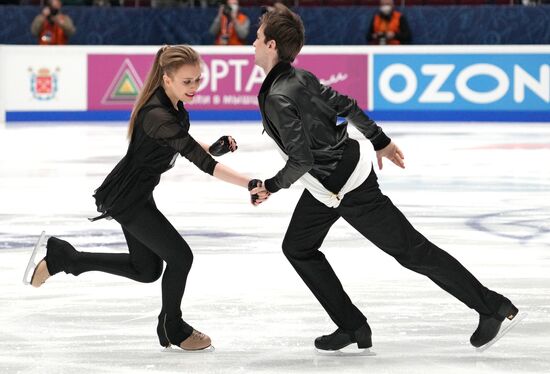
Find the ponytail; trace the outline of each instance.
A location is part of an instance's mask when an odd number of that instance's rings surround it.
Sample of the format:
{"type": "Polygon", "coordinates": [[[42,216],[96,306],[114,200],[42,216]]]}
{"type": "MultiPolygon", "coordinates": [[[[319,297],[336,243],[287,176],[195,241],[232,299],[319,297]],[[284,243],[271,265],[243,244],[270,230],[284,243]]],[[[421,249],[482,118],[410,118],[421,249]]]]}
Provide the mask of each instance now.
{"type": "Polygon", "coordinates": [[[129,123],[127,138],[131,139],[137,115],[146,102],[147,102],[155,91],[161,84],[162,80],[163,72],[160,66],[160,57],[165,49],[166,46],[159,49],[156,55],[154,60],[153,65],[149,73],[145,83],[141,91],[138,96],[135,104],[132,111],[129,123]]]}

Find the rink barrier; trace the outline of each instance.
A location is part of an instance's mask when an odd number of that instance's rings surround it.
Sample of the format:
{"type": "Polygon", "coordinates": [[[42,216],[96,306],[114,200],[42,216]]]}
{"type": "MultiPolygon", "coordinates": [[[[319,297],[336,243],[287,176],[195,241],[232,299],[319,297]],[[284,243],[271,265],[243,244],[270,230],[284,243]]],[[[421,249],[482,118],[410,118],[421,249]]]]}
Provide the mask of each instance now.
{"type": "MultiPolygon", "coordinates": [[[[530,112],[520,111],[508,112],[480,111],[475,113],[459,111],[365,111],[368,116],[378,121],[411,122],[512,122],[516,123],[527,122],[550,122],[550,111],[530,112]]],[[[112,122],[129,121],[131,111],[80,111],[78,112],[7,112],[6,117],[6,123],[29,122],[60,122],[64,123],[83,122],[112,122]]],[[[207,121],[256,123],[261,121],[260,111],[190,111],[190,121],[207,121]]]]}
{"type": "MultiPolygon", "coordinates": [[[[131,111],[118,110],[120,111],[93,111],[39,112],[8,112],[6,115],[7,122],[48,122],[57,121],[61,122],[82,121],[95,121],[99,122],[120,121],[129,121],[131,111]]],[[[258,110],[254,110],[244,111],[190,111],[190,119],[194,121],[261,121],[261,116],[258,110]]]]}
{"type": "MultiPolygon", "coordinates": [[[[393,121],[459,121],[550,122],[550,46],[404,46],[394,47],[352,46],[317,47],[307,46],[294,62],[297,67],[312,71],[325,84],[344,94],[355,98],[360,106],[376,120],[393,121]]],[[[157,46],[66,46],[62,47],[26,46],[0,46],[0,121],[15,122],[126,121],[136,97],[145,80],[156,51],[157,46]]],[[[253,50],[250,46],[239,47],[198,46],[204,61],[203,82],[192,104],[186,104],[193,121],[260,121],[256,94],[266,74],[254,64],[253,50]]]]}

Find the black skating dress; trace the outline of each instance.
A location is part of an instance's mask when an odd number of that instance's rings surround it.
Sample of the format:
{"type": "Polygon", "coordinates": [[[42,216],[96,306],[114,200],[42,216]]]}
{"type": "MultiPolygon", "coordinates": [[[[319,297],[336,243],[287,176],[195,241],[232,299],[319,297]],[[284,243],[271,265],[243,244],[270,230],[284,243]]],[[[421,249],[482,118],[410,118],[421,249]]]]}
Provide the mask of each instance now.
{"type": "Polygon", "coordinates": [[[114,218],[118,221],[123,221],[132,216],[152,198],[152,192],[160,180],[161,174],[172,168],[178,155],[182,155],[206,173],[212,175],[217,162],[206,152],[188,132],[190,126],[188,113],[180,100],[177,104],[178,110],[174,108],[164,89],[159,87],[139,112],[137,116],[131,140],[126,154],[96,190],[94,195],[98,211],[103,214],[92,219],[93,221],[104,218],[114,218]]]}

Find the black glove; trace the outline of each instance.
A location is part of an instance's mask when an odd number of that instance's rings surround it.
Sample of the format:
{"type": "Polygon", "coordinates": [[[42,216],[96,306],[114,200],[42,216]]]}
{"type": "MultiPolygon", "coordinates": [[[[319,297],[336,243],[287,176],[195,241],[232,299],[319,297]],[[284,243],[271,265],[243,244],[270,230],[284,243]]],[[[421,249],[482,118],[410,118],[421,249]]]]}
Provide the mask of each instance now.
{"type": "MultiPolygon", "coordinates": [[[[248,182],[248,190],[250,191],[257,187],[261,187],[263,183],[262,182],[261,180],[257,179],[253,179],[248,182]]],[[[257,194],[253,194],[252,196],[251,194],[251,202],[254,204],[259,197],[257,194]]]]}
{"type": "MultiPolygon", "coordinates": [[[[229,136],[222,136],[222,137],[212,144],[209,148],[209,153],[214,156],[221,156],[231,151],[230,144],[229,136]]],[[[237,149],[236,142],[235,143],[235,150],[237,149]]]]}

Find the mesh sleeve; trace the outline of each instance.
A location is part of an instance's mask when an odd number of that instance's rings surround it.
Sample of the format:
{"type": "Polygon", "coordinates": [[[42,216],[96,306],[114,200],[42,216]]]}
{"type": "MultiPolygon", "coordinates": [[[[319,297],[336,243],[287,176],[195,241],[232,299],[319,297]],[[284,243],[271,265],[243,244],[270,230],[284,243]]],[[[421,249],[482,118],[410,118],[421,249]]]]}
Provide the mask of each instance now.
{"type": "Polygon", "coordinates": [[[159,144],[170,147],[194,164],[204,172],[213,175],[214,169],[217,163],[196,141],[187,131],[186,129],[179,124],[175,116],[161,108],[155,108],[147,113],[144,118],[144,129],[146,134],[150,137],[157,140],[159,144]]]}

